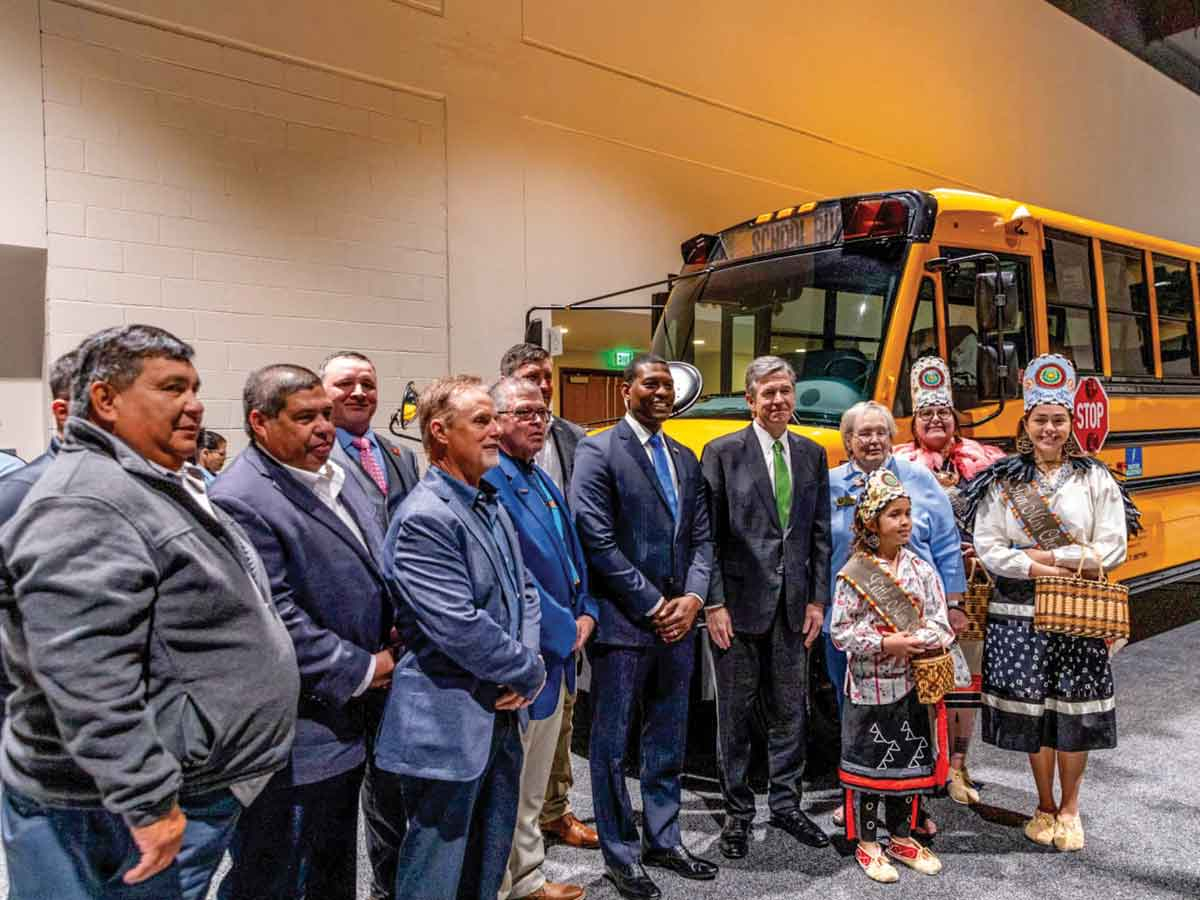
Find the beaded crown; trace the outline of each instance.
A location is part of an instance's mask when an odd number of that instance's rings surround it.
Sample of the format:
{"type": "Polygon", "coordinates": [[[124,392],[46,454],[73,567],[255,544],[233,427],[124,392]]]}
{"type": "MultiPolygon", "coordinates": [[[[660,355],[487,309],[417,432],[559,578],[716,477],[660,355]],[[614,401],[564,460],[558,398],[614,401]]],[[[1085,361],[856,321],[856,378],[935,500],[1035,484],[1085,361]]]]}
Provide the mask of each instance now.
{"type": "Polygon", "coordinates": [[[858,504],[857,516],[864,523],[874,521],[888,504],[895,499],[909,497],[900,480],[893,472],[885,467],[881,467],[870,474],[858,504]]]}
{"type": "Polygon", "coordinates": [[[1044,354],[1031,361],[1025,370],[1023,380],[1024,406],[1025,413],[1038,405],[1051,404],[1063,406],[1069,411],[1073,411],[1073,403],[1077,382],[1076,373],[1071,363],[1063,356],[1056,354],[1044,354]]]}
{"type": "Polygon", "coordinates": [[[953,396],[950,372],[946,362],[937,356],[927,356],[919,359],[912,366],[910,378],[910,387],[914,410],[918,410],[931,406],[948,406],[953,408],[953,396]]]}

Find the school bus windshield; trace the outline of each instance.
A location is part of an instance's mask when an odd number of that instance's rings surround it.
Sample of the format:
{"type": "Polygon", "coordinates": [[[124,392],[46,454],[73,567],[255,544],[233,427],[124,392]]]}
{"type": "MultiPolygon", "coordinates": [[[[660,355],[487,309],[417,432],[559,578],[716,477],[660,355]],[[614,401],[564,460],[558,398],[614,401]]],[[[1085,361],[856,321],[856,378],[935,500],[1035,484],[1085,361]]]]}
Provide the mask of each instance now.
{"type": "Polygon", "coordinates": [[[770,353],[790,361],[797,374],[797,422],[835,424],[848,406],[872,396],[878,361],[909,241],[899,238],[870,247],[838,247],[730,264],[705,275],[680,280],[672,290],[655,335],[654,350],[664,357],[694,363],[704,376],[706,396],[682,417],[750,419],[742,391],[745,367],[754,357],[770,353]]]}

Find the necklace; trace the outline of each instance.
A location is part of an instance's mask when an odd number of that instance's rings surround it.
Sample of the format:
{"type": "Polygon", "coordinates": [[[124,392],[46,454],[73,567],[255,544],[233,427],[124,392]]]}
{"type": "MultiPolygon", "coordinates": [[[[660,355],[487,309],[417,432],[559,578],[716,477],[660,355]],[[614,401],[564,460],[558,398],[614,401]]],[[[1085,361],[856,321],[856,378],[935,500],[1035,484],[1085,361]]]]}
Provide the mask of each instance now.
{"type": "Polygon", "coordinates": [[[1065,483],[1071,472],[1071,468],[1061,461],[1056,466],[1044,466],[1040,461],[1036,465],[1035,477],[1038,486],[1044,496],[1050,497],[1059,490],[1065,483]]]}

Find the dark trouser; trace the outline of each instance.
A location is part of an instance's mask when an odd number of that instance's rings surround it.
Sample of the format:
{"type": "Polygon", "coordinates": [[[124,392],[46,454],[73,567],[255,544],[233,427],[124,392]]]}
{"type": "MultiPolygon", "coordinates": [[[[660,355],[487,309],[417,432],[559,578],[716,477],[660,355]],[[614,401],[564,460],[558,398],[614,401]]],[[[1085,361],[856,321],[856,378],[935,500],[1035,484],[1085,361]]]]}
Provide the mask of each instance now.
{"type": "Polygon", "coordinates": [[[828,631],[823,631],[822,636],[824,642],[826,669],[832,685],[839,715],[842,710],[844,702],[844,690],[847,667],[847,659],[846,654],[835,646],[828,631]]]}
{"type": "Polygon", "coordinates": [[[667,849],[681,844],[679,821],[682,772],[685,752],[690,683],[693,668],[696,634],[670,645],[660,643],[639,647],[593,645],[593,722],[590,747],[590,764],[595,815],[603,854],[607,864],[629,865],[640,857],[639,837],[622,767],[635,705],[640,703],[642,714],[641,751],[641,784],[645,847],[667,849]]]}
{"type": "Polygon", "coordinates": [[[230,847],[233,866],[219,888],[219,900],[303,900],[310,897],[325,900],[356,900],[356,878],[358,797],[363,775],[362,765],[345,773],[314,783],[294,786],[271,783],[244,812],[230,847]]]}
{"type": "Polygon", "coordinates": [[[765,634],[735,632],[729,650],[714,649],[717,691],[718,745],[722,790],[727,811],[732,817],[749,821],[755,816],[755,796],[747,781],[751,754],[751,723],[760,702],[768,724],[769,806],[772,813],[781,814],[799,810],[806,748],[807,653],[803,633],[792,632],[787,623],[783,603],[765,634]]]}
{"type": "Polygon", "coordinates": [[[881,820],[892,838],[906,838],[910,836],[919,807],[920,797],[914,794],[899,795],[895,794],[886,795],[856,792],[856,820],[848,826],[848,833],[855,835],[859,841],[873,843],[877,841],[881,820]]]}
{"type": "Polygon", "coordinates": [[[475,781],[455,782],[400,776],[409,823],[400,849],[395,900],[495,900],[503,880],[516,822],[523,754],[517,715],[511,712],[496,713],[488,762],[482,774],[475,781]]]}
{"type": "Polygon", "coordinates": [[[4,786],[0,815],[11,900],[204,900],[243,807],[227,789],[179,802],[187,821],[180,853],[166,870],[136,885],[125,885],[121,876],[136,865],[141,855],[123,818],[102,809],[75,809],[44,806],[4,786]]]}
{"type": "MultiPolygon", "coordinates": [[[[367,851],[372,871],[370,900],[393,900],[399,851],[407,826],[400,776],[378,768],[375,761],[376,726],[382,709],[373,713],[367,733],[367,760],[361,795],[361,803],[367,851]]],[[[378,695],[380,708],[386,697],[386,691],[371,691],[370,695],[378,695]]]]}

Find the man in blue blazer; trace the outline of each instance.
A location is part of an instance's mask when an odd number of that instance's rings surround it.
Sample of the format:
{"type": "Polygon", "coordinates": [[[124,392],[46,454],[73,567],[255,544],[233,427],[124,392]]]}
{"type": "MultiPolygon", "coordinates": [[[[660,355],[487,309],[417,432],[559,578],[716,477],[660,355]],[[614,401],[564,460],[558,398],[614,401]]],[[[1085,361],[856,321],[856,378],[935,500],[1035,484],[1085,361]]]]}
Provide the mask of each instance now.
{"type": "Polygon", "coordinates": [[[515,524],[526,566],[539,589],[541,614],[541,652],[547,667],[547,685],[530,709],[531,721],[523,736],[524,760],[521,777],[517,824],[505,879],[500,894],[501,900],[578,900],[585,894],[581,885],[548,882],[542,870],[545,857],[545,842],[539,821],[558,744],[567,695],[575,689],[575,654],[593,633],[599,613],[587,590],[586,563],[563,494],[534,460],[546,441],[549,412],[537,385],[523,378],[502,378],[490,391],[501,427],[499,465],[483,477],[495,490],[515,524]]]}
{"type": "Polygon", "coordinates": [[[695,857],[682,846],[678,819],[691,677],[695,655],[694,623],[708,590],[713,557],[706,487],[698,461],[691,451],[661,433],[661,425],[672,413],[675,393],[670,369],[661,357],[641,353],[625,368],[622,390],[628,413],[614,428],[579,442],[570,496],[580,539],[588,558],[591,588],[599,602],[600,620],[592,652],[594,712],[590,752],[593,796],[606,873],[623,897],[650,900],[662,895],[641,864],[666,868],[690,879],[709,880],[717,875],[717,865],[695,857]],[[641,848],[621,766],[632,718],[639,699],[643,715],[641,746],[644,831],[641,848]]]}
{"type": "Polygon", "coordinates": [[[396,900],[495,900],[504,875],[516,819],[522,754],[520,733],[528,723],[528,710],[546,682],[546,668],[539,654],[540,601],[537,589],[525,568],[519,540],[494,488],[480,479],[498,460],[500,430],[491,400],[478,378],[461,376],[437,380],[421,394],[417,413],[430,468],[398,510],[387,533],[388,573],[397,591],[396,621],[406,649],[397,666],[375,747],[378,766],[400,776],[409,825],[399,853],[396,900]]]}
{"type": "Polygon", "coordinates": [[[391,626],[391,593],[382,570],[382,538],[371,502],[356,482],[328,458],[333,445],[332,405],[315,373],[298,366],[272,365],[251,374],[244,389],[245,427],[253,442],[212,486],[211,498],[243,528],[260,555],[270,579],[273,600],[293,640],[302,682],[295,739],[290,762],[241,816],[231,848],[234,866],[220,887],[221,900],[283,900],[301,896],[354,900],[356,884],[358,800],[365,769],[367,731],[375,726],[366,695],[389,684],[394,663],[386,642],[391,626]]]}

